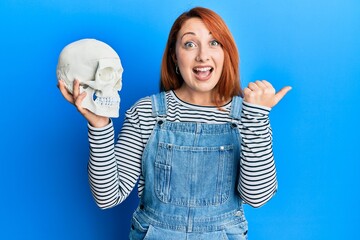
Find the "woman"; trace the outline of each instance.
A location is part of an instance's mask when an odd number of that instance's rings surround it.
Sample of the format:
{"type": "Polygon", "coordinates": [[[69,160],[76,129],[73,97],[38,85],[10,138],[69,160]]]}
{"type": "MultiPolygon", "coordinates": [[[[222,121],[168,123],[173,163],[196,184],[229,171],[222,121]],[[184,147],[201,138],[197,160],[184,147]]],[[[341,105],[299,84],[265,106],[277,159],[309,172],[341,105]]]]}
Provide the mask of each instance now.
{"type": "Polygon", "coordinates": [[[128,196],[139,178],[138,188],[140,203],[133,216],[130,234],[131,239],[247,239],[247,223],[243,211],[243,202],[255,207],[261,206],[271,198],[277,189],[276,173],[272,150],[272,135],[268,116],[270,109],[276,105],[291,88],[285,87],[277,93],[269,82],[263,80],[250,83],[242,92],[240,87],[238,66],[239,60],[236,46],[229,30],[221,18],[209,9],[197,7],[179,16],[172,26],[162,61],[161,78],[161,93],[141,99],[126,112],[126,118],[115,145],[112,121],[105,117],[97,116],[81,106],[85,93],[79,94],[79,83],[75,81],[73,95],[68,93],[62,81],[59,81],[59,88],[66,99],[73,104],[87,120],[89,124],[90,158],[88,168],[91,187],[95,199],[100,208],[110,208],[120,203],[128,196]]]}

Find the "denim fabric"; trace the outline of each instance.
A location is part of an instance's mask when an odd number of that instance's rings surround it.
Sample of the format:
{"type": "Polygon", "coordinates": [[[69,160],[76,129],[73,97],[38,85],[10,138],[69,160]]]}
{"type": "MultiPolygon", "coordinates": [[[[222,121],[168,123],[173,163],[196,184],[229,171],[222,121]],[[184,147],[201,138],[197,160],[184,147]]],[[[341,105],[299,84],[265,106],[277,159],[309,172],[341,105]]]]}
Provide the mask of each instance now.
{"type": "Polygon", "coordinates": [[[130,235],[130,239],[164,239],[168,240],[195,239],[215,240],[220,239],[247,239],[247,222],[244,215],[242,201],[236,190],[236,186],[239,172],[240,156],[240,135],[237,125],[240,119],[241,109],[241,97],[233,97],[231,113],[232,122],[224,124],[207,124],[188,122],[170,122],[166,120],[166,109],[165,92],[152,96],[153,110],[153,115],[157,117],[157,122],[145,148],[142,160],[142,171],[145,178],[145,186],[139,206],[133,215],[130,235]]]}

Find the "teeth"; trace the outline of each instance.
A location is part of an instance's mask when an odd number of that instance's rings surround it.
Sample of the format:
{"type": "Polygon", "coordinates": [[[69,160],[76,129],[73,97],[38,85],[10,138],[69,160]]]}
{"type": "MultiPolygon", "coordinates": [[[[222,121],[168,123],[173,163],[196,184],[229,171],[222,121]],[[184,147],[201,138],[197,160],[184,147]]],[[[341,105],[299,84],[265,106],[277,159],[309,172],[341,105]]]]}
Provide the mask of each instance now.
{"type": "Polygon", "coordinates": [[[204,72],[209,71],[213,68],[209,67],[203,67],[201,68],[194,68],[195,71],[204,72]]]}
{"type": "Polygon", "coordinates": [[[110,106],[117,105],[121,102],[118,99],[110,97],[98,97],[95,99],[95,103],[99,104],[103,106],[110,106]]]}

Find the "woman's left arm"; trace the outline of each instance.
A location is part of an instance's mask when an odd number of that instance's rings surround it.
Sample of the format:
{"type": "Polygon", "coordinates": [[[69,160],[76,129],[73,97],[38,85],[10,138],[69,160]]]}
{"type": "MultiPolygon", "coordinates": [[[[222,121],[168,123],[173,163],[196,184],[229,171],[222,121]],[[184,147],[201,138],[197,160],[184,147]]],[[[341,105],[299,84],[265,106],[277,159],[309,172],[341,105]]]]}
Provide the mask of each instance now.
{"type": "Polygon", "coordinates": [[[250,205],[254,207],[259,207],[265,204],[275,193],[277,189],[277,185],[276,170],[273,156],[272,145],[272,133],[269,121],[269,115],[271,108],[275,106],[286,94],[292,87],[285,87],[277,93],[269,82],[263,80],[249,83],[248,87],[244,89],[244,98],[241,122],[243,127],[240,130],[242,138],[241,150],[241,157],[240,180],[238,186],[238,190],[243,200],[250,205]]]}

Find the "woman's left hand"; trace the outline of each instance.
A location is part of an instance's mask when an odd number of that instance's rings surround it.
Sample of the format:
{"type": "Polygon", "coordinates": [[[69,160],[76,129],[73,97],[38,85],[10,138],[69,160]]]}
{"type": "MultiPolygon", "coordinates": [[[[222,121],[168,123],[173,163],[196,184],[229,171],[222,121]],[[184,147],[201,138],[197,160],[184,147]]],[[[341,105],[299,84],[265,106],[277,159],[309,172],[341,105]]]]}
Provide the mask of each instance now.
{"type": "Polygon", "coordinates": [[[291,90],[291,86],[286,86],[276,93],[275,89],[274,88],[269,82],[265,80],[260,80],[262,81],[257,80],[257,81],[248,83],[248,87],[244,88],[244,101],[250,103],[259,105],[271,108],[275,106],[287,93],[287,92],[291,90]]]}

